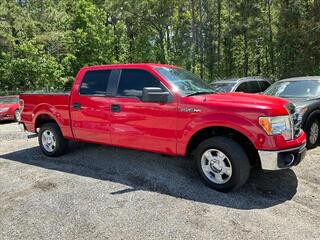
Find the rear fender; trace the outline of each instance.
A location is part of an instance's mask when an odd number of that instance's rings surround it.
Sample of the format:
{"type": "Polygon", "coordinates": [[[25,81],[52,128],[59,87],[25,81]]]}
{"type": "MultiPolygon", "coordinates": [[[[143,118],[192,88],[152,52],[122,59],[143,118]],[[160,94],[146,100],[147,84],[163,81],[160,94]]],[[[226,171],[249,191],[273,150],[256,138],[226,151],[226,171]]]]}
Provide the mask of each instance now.
{"type": "MultiPolygon", "coordinates": [[[[43,103],[44,104],[39,104],[33,111],[32,116],[33,114],[32,121],[35,129],[36,127],[36,122],[39,116],[44,115],[44,114],[49,116],[51,118],[57,123],[61,130],[63,135],[68,139],[73,138],[73,135],[71,131],[69,119],[63,118],[62,113],[61,115],[57,108],[49,104],[43,103]]],[[[36,129],[33,130],[36,132],[36,129]]]]}

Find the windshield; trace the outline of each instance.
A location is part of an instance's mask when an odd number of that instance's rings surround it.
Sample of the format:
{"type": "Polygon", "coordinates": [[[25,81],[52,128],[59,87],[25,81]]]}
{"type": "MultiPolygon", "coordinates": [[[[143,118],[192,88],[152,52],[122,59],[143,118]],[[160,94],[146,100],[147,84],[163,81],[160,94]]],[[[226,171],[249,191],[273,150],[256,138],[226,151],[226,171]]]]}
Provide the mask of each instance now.
{"type": "Polygon", "coordinates": [[[0,97],[0,104],[12,104],[17,103],[19,102],[19,98],[15,97],[0,97]]]}
{"type": "Polygon", "coordinates": [[[237,83],[232,82],[226,83],[228,82],[214,82],[216,83],[212,83],[211,87],[214,92],[230,92],[235,85],[237,83]]]}
{"type": "Polygon", "coordinates": [[[296,81],[278,82],[270,86],[264,93],[268,95],[276,96],[286,98],[307,98],[319,96],[320,92],[320,81],[316,80],[303,80],[301,81],[296,81]]]}
{"type": "Polygon", "coordinates": [[[172,86],[178,90],[181,95],[185,96],[194,94],[198,92],[207,93],[212,93],[212,89],[204,82],[198,77],[192,73],[186,70],[179,68],[156,67],[155,70],[156,71],[172,85],[172,86]]]}

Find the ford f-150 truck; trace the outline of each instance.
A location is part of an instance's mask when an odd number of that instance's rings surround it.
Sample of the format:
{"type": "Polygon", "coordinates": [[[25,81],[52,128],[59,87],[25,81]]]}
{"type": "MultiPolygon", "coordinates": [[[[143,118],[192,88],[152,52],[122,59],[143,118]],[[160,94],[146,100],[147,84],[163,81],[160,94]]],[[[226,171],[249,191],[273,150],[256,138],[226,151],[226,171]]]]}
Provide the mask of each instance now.
{"type": "Polygon", "coordinates": [[[48,156],[58,156],[64,153],[70,140],[90,142],[129,148],[175,156],[189,156],[194,159],[201,176],[211,188],[221,191],[229,191],[242,185],[247,181],[252,167],[259,167],[264,170],[275,170],[289,168],[296,165],[304,158],[306,151],[306,136],[297,124],[297,116],[294,105],[283,99],[275,97],[241,93],[212,93],[211,88],[195,75],[179,67],[159,64],[119,64],[112,65],[83,67],[77,74],[71,92],[39,94],[20,94],[21,122],[26,130],[37,134],[41,150],[48,156]]]}

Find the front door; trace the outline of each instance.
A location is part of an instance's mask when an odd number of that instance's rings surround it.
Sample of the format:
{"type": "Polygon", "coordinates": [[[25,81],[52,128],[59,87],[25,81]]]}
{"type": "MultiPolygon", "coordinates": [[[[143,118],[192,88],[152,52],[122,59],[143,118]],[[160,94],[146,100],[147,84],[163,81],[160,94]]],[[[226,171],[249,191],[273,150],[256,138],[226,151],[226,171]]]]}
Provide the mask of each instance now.
{"type": "Polygon", "coordinates": [[[122,69],[117,89],[116,96],[110,99],[111,109],[111,141],[113,145],[162,153],[167,153],[176,154],[177,103],[173,96],[171,103],[158,103],[142,102],[142,91],[144,87],[161,87],[164,91],[168,91],[156,77],[148,71],[140,69],[122,69]]]}
{"type": "Polygon", "coordinates": [[[106,144],[110,143],[110,100],[107,96],[107,90],[109,79],[111,74],[111,70],[90,70],[85,73],[77,92],[75,89],[71,94],[70,107],[71,121],[73,133],[76,140],[79,140],[106,144]]]}

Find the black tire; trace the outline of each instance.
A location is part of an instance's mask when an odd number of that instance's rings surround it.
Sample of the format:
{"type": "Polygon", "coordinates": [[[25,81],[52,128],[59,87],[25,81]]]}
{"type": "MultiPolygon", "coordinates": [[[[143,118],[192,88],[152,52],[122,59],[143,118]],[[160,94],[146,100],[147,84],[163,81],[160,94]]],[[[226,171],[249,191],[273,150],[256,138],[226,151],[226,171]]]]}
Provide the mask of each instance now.
{"type": "Polygon", "coordinates": [[[61,131],[59,127],[56,123],[46,123],[41,126],[40,129],[38,137],[39,145],[42,152],[46,155],[52,157],[56,157],[60,156],[66,152],[68,145],[68,141],[64,138],[61,131]],[[55,147],[50,151],[46,150],[46,148],[43,143],[42,138],[43,135],[49,131],[53,135],[55,142],[55,147]]]}
{"type": "Polygon", "coordinates": [[[310,149],[317,147],[319,143],[319,137],[320,123],[318,119],[314,116],[309,120],[308,121],[306,125],[305,131],[307,136],[307,148],[310,149]],[[312,131],[312,127],[315,123],[316,124],[318,129],[317,134],[318,136],[316,141],[313,141],[311,138],[312,131]]]}
{"type": "Polygon", "coordinates": [[[213,137],[201,142],[195,151],[194,158],[199,172],[202,178],[207,185],[215,190],[223,192],[227,192],[235,189],[240,187],[246,183],[249,177],[251,168],[250,166],[249,159],[243,148],[237,143],[231,139],[226,137],[213,137]],[[202,168],[201,160],[203,155],[206,151],[211,149],[215,149],[221,151],[228,159],[231,164],[232,172],[228,181],[222,184],[218,184],[208,178],[202,168]]]}
{"type": "Polygon", "coordinates": [[[18,109],[16,109],[14,113],[14,120],[15,122],[19,122],[20,120],[20,110],[18,109]]]}

